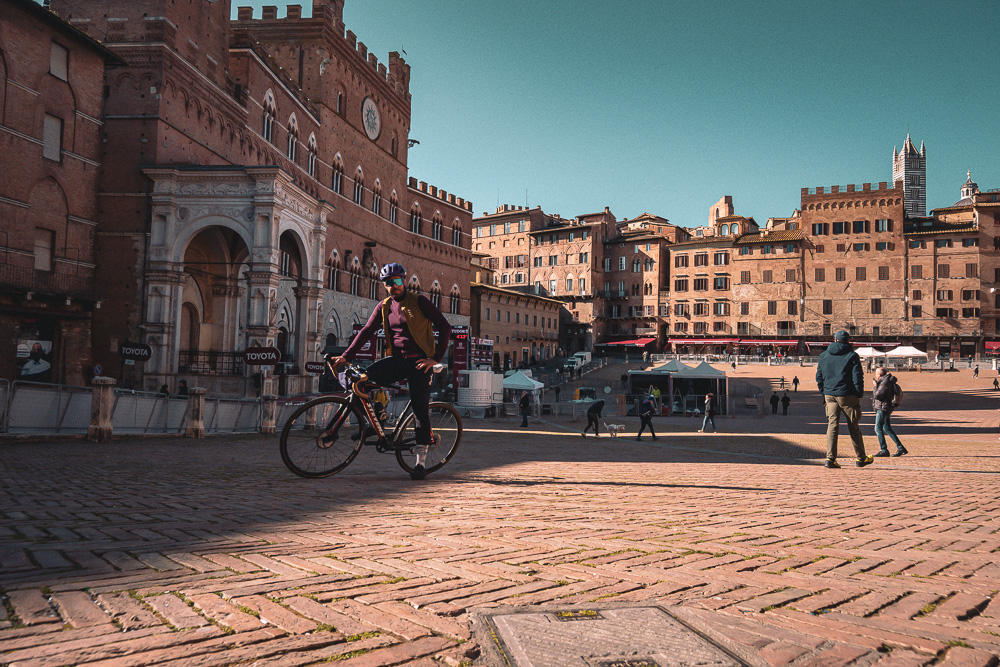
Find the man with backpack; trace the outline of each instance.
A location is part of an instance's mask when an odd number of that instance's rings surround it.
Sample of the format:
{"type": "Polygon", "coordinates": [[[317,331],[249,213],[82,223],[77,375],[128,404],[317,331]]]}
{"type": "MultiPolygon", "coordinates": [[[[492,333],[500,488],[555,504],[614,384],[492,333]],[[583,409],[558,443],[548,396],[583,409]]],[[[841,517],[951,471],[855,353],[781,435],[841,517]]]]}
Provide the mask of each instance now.
{"type": "Polygon", "coordinates": [[[878,457],[890,457],[885,438],[886,434],[897,444],[897,451],[892,456],[900,457],[908,453],[891,426],[891,412],[900,405],[902,398],[902,392],[898,384],[897,378],[880,367],[875,372],[873,398],[873,404],[876,412],[875,431],[881,450],[873,456],[878,457]]]}

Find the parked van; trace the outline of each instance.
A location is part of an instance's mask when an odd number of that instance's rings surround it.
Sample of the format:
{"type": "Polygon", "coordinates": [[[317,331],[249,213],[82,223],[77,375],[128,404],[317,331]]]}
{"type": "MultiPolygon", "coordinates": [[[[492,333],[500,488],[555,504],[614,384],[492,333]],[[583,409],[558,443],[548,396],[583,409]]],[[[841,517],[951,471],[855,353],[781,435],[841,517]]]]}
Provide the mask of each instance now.
{"type": "Polygon", "coordinates": [[[580,365],[586,364],[591,362],[592,358],[592,352],[577,352],[572,356],[580,360],[580,365]]]}

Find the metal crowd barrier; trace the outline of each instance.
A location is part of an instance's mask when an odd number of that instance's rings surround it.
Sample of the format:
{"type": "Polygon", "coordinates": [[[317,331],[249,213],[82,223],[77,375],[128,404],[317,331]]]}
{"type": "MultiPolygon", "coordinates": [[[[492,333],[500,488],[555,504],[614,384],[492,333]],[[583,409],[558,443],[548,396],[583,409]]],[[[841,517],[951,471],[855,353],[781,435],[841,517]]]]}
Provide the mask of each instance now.
{"type": "Polygon", "coordinates": [[[232,399],[220,398],[216,399],[206,397],[204,415],[205,433],[247,433],[260,431],[262,413],[260,400],[251,399],[232,399]]]}
{"type": "Polygon", "coordinates": [[[167,398],[163,394],[125,390],[116,390],[112,416],[112,428],[114,434],[131,435],[158,433],[183,433],[186,421],[188,402],[186,398],[167,398]]]}
{"type": "MultiPolygon", "coordinates": [[[[92,396],[92,388],[85,387],[18,381],[12,382],[0,378],[0,433],[17,434],[87,434],[90,423],[92,396]]],[[[176,434],[185,432],[188,418],[188,402],[187,398],[167,397],[157,393],[115,389],[111,423],[113,433],[118,435],[176,434]]],[[[262,414],[261,401],[254,399],[235,399],[206,397],[204,419],[206,433],[247,433],[260,431],[262,414]]]]}
{"type": "Polygon", "coordinates": [[[84,387],[15,381],[10,386],[4,420],[4,431],[13,434],[86,434],[90,423],[91,401],[91,388],[84,387]]]}

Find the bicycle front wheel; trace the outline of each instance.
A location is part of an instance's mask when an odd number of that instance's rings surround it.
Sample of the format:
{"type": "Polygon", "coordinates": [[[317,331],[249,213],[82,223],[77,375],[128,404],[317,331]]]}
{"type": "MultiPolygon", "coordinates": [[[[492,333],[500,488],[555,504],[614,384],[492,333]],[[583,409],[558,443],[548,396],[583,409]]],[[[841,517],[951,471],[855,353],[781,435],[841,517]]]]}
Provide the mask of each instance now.
{"type": "Polygon", "coordinates": [[[294,412],[283,427],[280,437],[280,451],[283,462],[294,473],[305,478],[319,478],[332,475],[342,470],[353,461],[362,447],[364,430],[362,417],[345,398],[337,396],[325,396],[304,404],[294,412]]]}
{"type": "MultiPolygon", "coordinates": [[[[431,473],[441,468],[450,460],[457,450],[461,440],[463,428],[461,419],[457,411],[448,403],[432,402],[429,407],[432,443],[428,448],[424,465],[426,472],[431,473]]],[[[416,464],[416,417],[411,413],[401,427],[397,443],[408,449],[397,449],[396,454],[397,462],[405,471],[410,472],[416,464]]]]}

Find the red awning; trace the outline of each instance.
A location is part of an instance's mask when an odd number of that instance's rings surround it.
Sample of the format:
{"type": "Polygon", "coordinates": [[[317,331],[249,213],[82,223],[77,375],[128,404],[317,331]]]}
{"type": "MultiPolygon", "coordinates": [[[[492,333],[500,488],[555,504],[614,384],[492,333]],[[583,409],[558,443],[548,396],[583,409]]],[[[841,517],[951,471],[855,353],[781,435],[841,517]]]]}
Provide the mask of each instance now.
{"type": "MultiPolygon", "coordinates": [[[[896,347],[901,344],[898,342],[869,342],[853,341],[852,339],[851,344],[855,347],[896,347]]],[[[807,342],[807,346],[827,346],[831,344],[831,341],[824,341],[820,342],[807,342]]],[[[1000,347],[1000,341],[996,344],[1000,347]]]]}
{"type": "Polygon", "coordinates": [[[1000,341],[986,341],[985,344],[985,350],[1000,350],[1000,341]]]}
{"type": "Polygon", "coordinates": [[[649,338],[642,338],[622,341],[618,341],[608,342],[604,344],[611,345],[621,345],[644,346],[656,340],[656,339],[651,337],[649,338]]]}
{"type": "Polygon", "coordinates": [[[739,342],[740,345],[762,345],[785,346],[793,346],[798,345],[798,341],[792,340],[750,340],[744,339],[739,342]]]}
{"type": "Polygon", "coordinates": [[[708,339],[678,339],[669,339],[668,342],[672,344],[683,345],[705,345],[728,344],[737,343],[739,339],[728,338],[708,339]]]}

